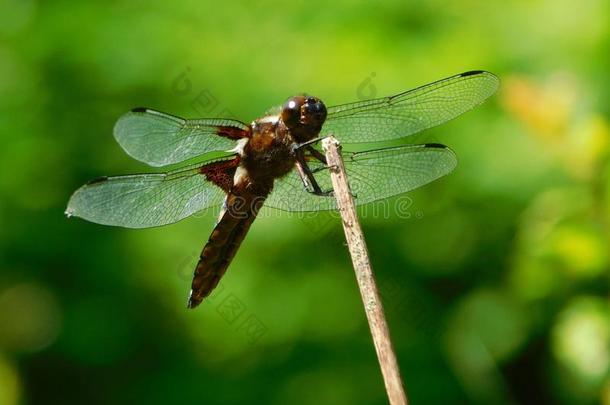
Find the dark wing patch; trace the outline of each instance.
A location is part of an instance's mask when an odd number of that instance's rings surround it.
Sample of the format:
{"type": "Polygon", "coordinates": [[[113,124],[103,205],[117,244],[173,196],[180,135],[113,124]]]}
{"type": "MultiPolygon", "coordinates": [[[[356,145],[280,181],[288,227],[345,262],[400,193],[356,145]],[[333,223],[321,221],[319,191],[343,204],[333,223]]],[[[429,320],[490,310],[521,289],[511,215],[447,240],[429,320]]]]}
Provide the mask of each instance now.
{"type": "Polygon", "coordinates": [[[249,131],[245,131],[243,128],[239,128],[234,126],[223,125],[219,125],[216,130],[216,134],[219,136],[235,140],[238,140],[244,138],[248,138],[252,135],[249,131]]]}
{"type": "Polygon", "coordinates": [[[218,161],[207,164],[200,167],[199,172],[209,181],[221,188],[227,194],[233,186],[233,179],[240,160],[239,155],[232,160],[218,161]]]}

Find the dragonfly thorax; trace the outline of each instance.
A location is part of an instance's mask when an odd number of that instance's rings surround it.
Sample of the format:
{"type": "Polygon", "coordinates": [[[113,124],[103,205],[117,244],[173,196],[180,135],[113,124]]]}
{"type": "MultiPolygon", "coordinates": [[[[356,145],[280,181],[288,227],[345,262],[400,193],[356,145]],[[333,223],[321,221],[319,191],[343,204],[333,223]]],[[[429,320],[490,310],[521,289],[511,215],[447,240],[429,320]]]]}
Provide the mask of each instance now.
{"type": "Polygon", "coordinates": [[[278,116],[265,116],[253,122],[251,126],[252,131],[250,136],[239,152],[241,159],[240,165],[244,168],[249,176],[255,181],[264,179],[268,181],[284,175],[294,168],[295,158],[294,152],[296,143],[290,132],[278,116]]]}

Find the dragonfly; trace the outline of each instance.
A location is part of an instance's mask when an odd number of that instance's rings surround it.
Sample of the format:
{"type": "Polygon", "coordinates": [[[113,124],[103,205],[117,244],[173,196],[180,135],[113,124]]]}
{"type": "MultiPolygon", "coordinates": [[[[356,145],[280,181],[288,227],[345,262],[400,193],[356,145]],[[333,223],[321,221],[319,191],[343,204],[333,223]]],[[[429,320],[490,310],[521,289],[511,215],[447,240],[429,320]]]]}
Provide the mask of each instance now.
{"type": "Polygon", "coordinates": [[[332,134],[342,145],[344,162],[351,184],[361,185],[352,189],[355,205],[362,205],[408,192],[450,173],[457,165],[456,154],[449,148],[440,144],[410,144],[388,147],[383,142],[400,139],[446,122],[481,104],[497,90],[500,81],[494,74],[484,71],[469,71],[391,96],[326,107],[319,98],[307,95],[292,96],[280,107],[248,124],[234,119],[219,118],[185,119],[148,108],[135,108],[118,119],[114,128],[115,139],[129,156],[154,167],[171,167],[164,172],[96,178],[75,191],[69,200],[65,215],[79,217],[94,223],[129,228],[150,228],[174,223],[210,207],[220,207],[219,217],[195,267],[187,306],[194,309],[213,291],[226,271],[262,206],[288,211],[320,211],[337,209],[324,154],[317,148],[317,141],[332,134]],[[348,152],[349,144],[374,143],[377,147],[357,152],[348,152]]]}

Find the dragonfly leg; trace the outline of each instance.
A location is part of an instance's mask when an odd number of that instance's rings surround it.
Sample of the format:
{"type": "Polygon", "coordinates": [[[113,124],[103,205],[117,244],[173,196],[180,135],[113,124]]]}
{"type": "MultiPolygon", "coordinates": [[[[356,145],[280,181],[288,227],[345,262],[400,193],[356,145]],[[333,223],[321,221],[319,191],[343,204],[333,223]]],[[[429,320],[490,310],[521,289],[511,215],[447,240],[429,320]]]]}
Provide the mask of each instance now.
{"type": "MultiPolygon", "coordinates": [[[[327,163],[325,155],[319,151],[309,145],[304,147],[310,152],[311,156],[320,161],[324,165],[311,169],[304,161],[300,170],[304,170],[306,175],[308,170],[311,175],[311,179],[315,182],[315,177],[314,179],[313,174],[324,170],[337,168],[333,165],[329,166],[327,163]]],[[[306,187],[307,191],[311,192],[317,195],[326,196],[333,195],[333,190],[322,191],[318,186],[318,190],[311,190],[306,187]]],[[[355,193],[351,192],[353,198],[357,198],[357,195],[355,193]]],[[[306,176],[299,171],[302,179],[306,176]]]]}
{"type": "Polygon", "coordinates": [[[310,169],[305,160],[304,155],[299,149],[297,152],[296,166],[306,191],[316,195],[323,196],[327,196],[332,195],[332,190],[324,191],[322,190],[313,175],[314,172],[310,169]]]}
{"type": "Polygon", "coordinates": [[[324,165],[322,166],[317,167],[313,169],[311,169],[312,174],[313,173],[317,173],[324,170],[336,168],[334,166],[330,166],[324,165]]]}
{"type": "Polygon", "coordinates": [[[333,167],[328,166],[325,155],[319,151],[309,145],[308,144],[305,148],[310,154],[310,156],[316,159],[324,165],[320,166],[319,166],[313,169],[310,169],[312,173],[316,173],[333,167]]]}
{"type": "MultiPolygon", "coordinates": [[[[310,145],[306,145],[306,149],[310,152],[311,156],[315,158],[325,165],[327,165],[327,163],[325,155],[310,145]]],[[[315,169],[318,170],[322,170],[319,168],[315,169]]]]}
{"type": "Polygon", "coordinates": [[[311,148],[311,144],[317,143],[317,142],[321,141],[322,138],[318,137],[316,138],[315,138],[297,145],[296,148],[300,149],[306,147],[311,148]]]}

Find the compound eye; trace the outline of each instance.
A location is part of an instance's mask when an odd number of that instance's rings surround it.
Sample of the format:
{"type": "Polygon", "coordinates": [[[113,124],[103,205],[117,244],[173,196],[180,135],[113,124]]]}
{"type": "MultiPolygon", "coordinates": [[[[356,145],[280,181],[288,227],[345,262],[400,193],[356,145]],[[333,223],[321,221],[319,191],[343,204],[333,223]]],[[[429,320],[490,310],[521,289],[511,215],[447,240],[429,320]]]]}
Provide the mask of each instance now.
{"type": "Polygon", "coordinates": [[[305,114],[306,117],[310,117],[307,120],[309,124],[317,125],[321,125],[324,121],[326,117],[327,113],[326,107],[322,101],[314,97],[308,97],[304,106],[305,114]]]}
{"type": "Polygon", "coordinates": [[[301,116],[301,108],[304,102],[303,97],[293,97],[286,101],[282,108],[281,117],[283,122],[289,127],[294,127],[299,124],[301,116]]]}

